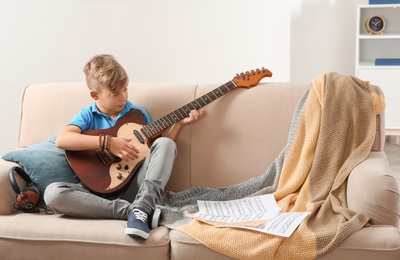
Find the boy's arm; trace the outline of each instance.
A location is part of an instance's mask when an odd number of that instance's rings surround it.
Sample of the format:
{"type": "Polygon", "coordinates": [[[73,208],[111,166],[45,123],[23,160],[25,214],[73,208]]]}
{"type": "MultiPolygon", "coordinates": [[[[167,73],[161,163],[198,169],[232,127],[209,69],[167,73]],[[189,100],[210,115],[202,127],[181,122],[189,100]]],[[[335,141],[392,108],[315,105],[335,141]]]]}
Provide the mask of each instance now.
{"type": "Polygon", "coordinates": [[[56,140],[56,146],[62,149],[67,150],[84,150],[97,149],[99,145],[98,144],[99,136],[86,135],[82,134],[80,128],[74,125],[69,125],[62,129],[58,136],[56,140]]]}
{"type": "MultiPolygon", "coordinates": [[[[73,125],[69,125],[62,129],[56,140],[56,146],[62,149],[67,150],[94,150],[99,149],[99,136],[89,135],[82,134],[80,128],[73,125]]],[[[138,150],[130,143],[131,139],[129,138],[124,138],[112,137],[111,142],[110,148],[110,152],[119,157],[123,160],[133,160],[138,158],[138,150]]]]}
{"type": "Polygon", "coordinates": [[[175,142],[180,132],[181,128],[185,125],[196,121],[204,116],[204,110],[202,109],[200,110],[193,110],[189,113],[188,117],[185,118],[171,126],[171,127],[165,136],[173,140],[175,142]]]}

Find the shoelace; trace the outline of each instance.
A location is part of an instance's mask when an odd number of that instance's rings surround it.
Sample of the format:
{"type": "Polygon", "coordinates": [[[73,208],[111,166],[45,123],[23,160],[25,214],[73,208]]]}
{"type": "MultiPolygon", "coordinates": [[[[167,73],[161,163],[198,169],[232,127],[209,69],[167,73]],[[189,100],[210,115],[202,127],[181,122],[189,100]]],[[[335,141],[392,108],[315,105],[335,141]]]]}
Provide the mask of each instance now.
{"type": "Polygon", "coordinates": [[[135,218],[145,223],[147,222],[147,214],[142,211],[138,209],[135,209],[131,212],[133,213],[135,218]]]}

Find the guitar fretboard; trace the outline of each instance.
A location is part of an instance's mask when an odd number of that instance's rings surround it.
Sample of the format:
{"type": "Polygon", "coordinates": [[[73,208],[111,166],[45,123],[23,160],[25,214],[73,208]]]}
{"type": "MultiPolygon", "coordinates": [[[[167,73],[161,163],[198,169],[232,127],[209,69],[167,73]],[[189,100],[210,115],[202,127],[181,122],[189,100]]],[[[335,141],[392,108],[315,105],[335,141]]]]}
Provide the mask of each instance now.
{"type": "Polygon", "coordinates": [[[177,122],[188,116],[191,110],[197,110],[205,106],[215,100],[226,94],[238,86],[232,81],[230,81],[217,88],[198,98],[176,110],[149,124],[145,126],[141,129],[142,133],[148,138],[151,138],[158,135],[160,133],[177,122]]]}

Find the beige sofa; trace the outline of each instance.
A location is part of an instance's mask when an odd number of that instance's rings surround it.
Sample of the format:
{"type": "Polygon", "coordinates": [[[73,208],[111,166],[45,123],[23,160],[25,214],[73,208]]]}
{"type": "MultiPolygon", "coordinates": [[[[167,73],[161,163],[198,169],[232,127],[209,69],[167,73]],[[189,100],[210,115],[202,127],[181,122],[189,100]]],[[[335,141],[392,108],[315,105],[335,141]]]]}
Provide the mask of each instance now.
{"type": "MultiPolygon", "coordinates": [[[[172,176],[167,186],[168,190],[178,191],[197,186],[215,187],[234,184],[263,173],[286,144],[289,128],[296,105],[310,84],[306,83],[261,83],[252,89],[236,89],[205,107],[206,117],[183,130],[178,141],[178,154],[172,176]]],[[[170,230],[163,226],[152,230],[150,238],[145,241],[132,239],[124,233],[126,221],[116,220],[95,220],[66,218],[60,215],[49,215],[45,213],[17,213],[13,206],[16,196],[11,188],[8,175],[9,169],[16,164],[2,159],[0,165],[0,259],[186,259],[231,259],[219,253],[209,249],[190,237],[176,230],[170,230]]],[[[366,227],[352,235],[333,251],[324,256],[323,259],[400,259],[399,207],[400,203],[397,181],[392,177],[384,151],[383,116],[381,114],[374,147],[368,158],[354,169],[349,177],[347,198],[350,208],[372,217],[373,225],[366,227]]],[[[57,134],[82,107],[92,102],[84,83],[33,84],[26,88],[22,100],[20,130],[18,144],[22,148],[44,141],[57,134]]],[[[129,98],[133,103],[146,108],[153,119],[157,119],[217,87],[221,84],[134,84],[129,85],[129,98]]],[[[17,178],[22,186],[21,178],[17,178]]]]}

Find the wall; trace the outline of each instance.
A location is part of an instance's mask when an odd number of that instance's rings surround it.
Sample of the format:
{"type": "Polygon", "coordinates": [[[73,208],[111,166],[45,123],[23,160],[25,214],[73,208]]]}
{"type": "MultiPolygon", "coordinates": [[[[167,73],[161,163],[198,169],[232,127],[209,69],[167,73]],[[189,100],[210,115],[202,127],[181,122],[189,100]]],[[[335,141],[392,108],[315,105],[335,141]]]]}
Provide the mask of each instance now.
{"type": "Polygon", "coordinates": [[[232,78],[235,73],[263,66],[269,68],[275,75],[268,81],[308,81],[323,72],[332,70],[354,74],[355,3],[359,1],[337,0],[191,0],[149,0],[145,1],[127,0],[0,0],[0,87],[2,91],[0,98],[0,109],[3,122],[0,155],[17,147],[20,102],[24,87],[29,84],[60,81],[83,81],[82,66],[92,55],[99,53],[110,53],[115,55],[126,69],[132,81],[141,82],[200,83],[219,82],[224,83],[232,78]]]}
{"type": "Polygon", "coordinates": [[[355,40],[356,26],[356,8],[357,4],[366,4],[369,0],[321,0],[295,0],[291,2],[291,41],[290,48],[291,56],[290,61],[291,81],[308,81],[314,77],[323,73],[331,71],[335,71],[340,73],[351,74],[355,74],[355,48],[356,44],[355,40]]]}

